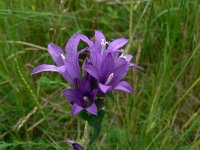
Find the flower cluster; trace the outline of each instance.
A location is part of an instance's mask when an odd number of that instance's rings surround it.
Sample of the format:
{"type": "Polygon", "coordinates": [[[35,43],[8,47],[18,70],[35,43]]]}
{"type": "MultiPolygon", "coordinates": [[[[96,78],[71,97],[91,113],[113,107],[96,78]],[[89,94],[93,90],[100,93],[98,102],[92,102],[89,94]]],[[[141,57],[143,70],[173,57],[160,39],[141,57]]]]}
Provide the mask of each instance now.
{"type": "Polygon", "coordinates": [[[133,93],[133,88],[125,81],[122,80],[126,75],[130,67],[135,67],[140,69],[144,69],[132,63],[131,64],[132,55],[125,55],[123,49],[121,49],[128,41],[127,39],[121,38],[114,40],[111,42],[107,41],[105,37],[101,31],[95,30],[94,41],[91,41],[87,36],[77,33],[72,36],[67,43],[65,48],[65,52],[59,47],[51,43],[48,46],[48,51],[56,64],[56,66],[54,65],[43,64],[35,68],[31,73],[34,74],[45,71],[51,71],[60,73],[72,86],[72,88],[64,90],[64,95],[70,103],[72,107],[71,114],[75,115],[84,110],[85,110],[91,114],[96,115],[98,114],[98,109],[103,106],[104,100],[101,98],[106,94],[111,92],[114,90],[121,90],[129,93],[133,93]],[[79,59],[80,54],[85,53],[87,54],[89,51],[89,56],[87,56],[82,64],[80,68],[79,59]],[[78,50],[78,46],[81,41],[86,42],[87,46],[79,51],[78,50]]]}

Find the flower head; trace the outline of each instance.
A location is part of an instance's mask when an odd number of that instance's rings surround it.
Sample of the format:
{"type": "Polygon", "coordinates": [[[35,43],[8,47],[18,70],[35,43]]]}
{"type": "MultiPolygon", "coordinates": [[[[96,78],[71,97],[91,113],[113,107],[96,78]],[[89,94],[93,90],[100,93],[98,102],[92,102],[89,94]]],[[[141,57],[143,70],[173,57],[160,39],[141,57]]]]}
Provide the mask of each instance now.
{"type": "Polygon", "coordinates": [[[123,38],[116,39],[110,42],[106,40],[106,39],[102,32],[95,30],[94,41],[91,41],[84,35],[77,33],[72,36],[67,43],[65,48],[65,52],[59,47],[52,43],[48,44],[48,51],[56,64],[57,65],[53,65],[43,64],[35,68],[31,73],[34,74],[45,71],[51,71],[60,73],[64,78],[67,81],[73,85],[71,88],[64,90],[64,95],[70,103],[72,108],[71,113],[75,115],[84,110],[93,115],[97,115],[98,109],[103,106],[103,96],[107,93],[111,92],[114,90],[120,90],[131,93],[133,92],[133,88],[131,87],[129,83],[123,80],[127,74],[130,67],[135,67],[141,69],[141,67],[131,63],[132,55],[124,55],[122,47],[127,44],[128,40],[123,38]],[[89,58],[87,57],[84,61],[82,68],[82,73],[79,64],[79,55],[87,50],[89,51],[89,58]],[[80,41],[86,42],[87,47],[83,48],[82,50],[78,51],[78,46],[80,41]]]}
{"type": "Polygon", "coordinates": [[[78,114],[80,111],[85,110],[92,114],[97,115],[97,107],[95,103],[97,92],[98,94],[98,90],[97,89],[93,89],[92,90],[91,85],[89,80],[85,80],[81,82],[80,82],[75,89],[67,89],[64,91],[64,95],[71,104],[72,105],[72,109],[71,113],[74,115],[78,114]]]}
{"type": "Polygon", "coordinates": [[[82,79],[81,75],[80,68],[78,60],[79,54],[84,52],[87,48],[85,48],[78,52],[78,45],[80,41],[81,40],[87,42],[90,47],[90,40],[85,36],[81,34],[77,33],[71,37],[66,45],[65,50],[66,53],[64,53],[62,49],[56,45],[52,43],[51,42],[48,46],[48,51],[53,59],[57,66],[53,65],[43,64],[35,68],[32,72],[32,74],[35,74],[40,72],[47,71],[57,72],[61,74],[68,82],[73,84],[75,78],[80,80],[82,79]]]}
{"type": "Polygon", "coordinates": [[[134,64],[130,63],[132,56],[130,55],[126,55],[122,54],[123,50],[119,48],[124,46],[128,41],[127,39],[121,38],[115,40],[111,42],[106,42],[105,36],[99,31],[95,31],[94,49],[90,51],[90,61],[89,63],[85,65],[85,70],[98,81],[99,88],[101,92],[106,93],[110,92],[113,90],[120,90],[131,93],[133,90],[131,86],[125,81],[122,80],[126,75],[128,71],[130,66],[135,66],[133,67],[141,68],[140,67],[134,64]],[[119,57],[118,56],[119,53],[122,53],[119,57]]]}
{"type": "Polygon", "coordinates": [[[112,52],[107,53],[109,54],[105,54],[105,56],[103,56],[102,61],[99,61],[100,64],[94,65],[92,65],[96,63],[90,63],[92,64],[85,65],[85,70],[92,76],[96,79],[98,80],[99,89],[104,93],[107,93],[112,91],[113,90],[117,89],[122,90],[127,92],[131,92],[134,90],[128,85],[130,84],[126,83],[126,87],[122,88],[119,87],[125,85],[124,84],[125,82],[124,80],[123,85],[121,85],[122,78],[123,79],[124,78],[128,71],[129,65],[129,63],[123,58],[114,59],[112,55],[112,52]]]}

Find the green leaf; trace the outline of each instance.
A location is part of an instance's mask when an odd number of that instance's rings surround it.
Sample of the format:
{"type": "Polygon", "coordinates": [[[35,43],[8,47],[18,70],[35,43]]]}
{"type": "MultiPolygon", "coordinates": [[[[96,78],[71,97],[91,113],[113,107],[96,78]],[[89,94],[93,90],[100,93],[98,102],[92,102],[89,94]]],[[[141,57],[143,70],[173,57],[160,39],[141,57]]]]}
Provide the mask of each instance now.
{"type": "Polygon", "coordinates": [[[89,114],[85,111],[84,110],[81,114],[80,112],[80,116],[85,120],[88,121],[89,127],[90,125],[93,129],[93,132],[89,142],[89,145],[93,144],[97,139],[99,136],[101,130],[101,126],[105,112],[102,108],[101,111],[100,109],[97,116],[96,116],[89,114]]]}

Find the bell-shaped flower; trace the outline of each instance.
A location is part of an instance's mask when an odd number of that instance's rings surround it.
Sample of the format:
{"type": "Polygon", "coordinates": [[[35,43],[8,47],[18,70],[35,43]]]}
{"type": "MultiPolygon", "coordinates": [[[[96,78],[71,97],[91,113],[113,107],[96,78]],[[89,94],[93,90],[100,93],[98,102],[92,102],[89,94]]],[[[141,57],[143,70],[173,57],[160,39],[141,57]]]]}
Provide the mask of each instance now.
{"type": "Polygon", "coordinates": [[[74,115],[78,114],[80,111],[85,110],[94,115],[97,115],[97,107],[95,103],[96,99],[96,94],[97,96],[98,91],[97,89],[93,89],[91,88],[91,84],[89,80],[85,80],[81,82],[76,84],[76,88],[74,89],[67,89],[64,91],[64,95],[66,98],[72,105],[71,113],[74,115]]]}
{"type": "Polygon", "coordinates": [[[85,42],[90,46],[88,47],[92,47],[93,43],[84,35],[77,33],[70,38],[66,45],[65,50],[66,53],[64,53],[62,49],[56,45],[55,45],[52,43],[51,42],[48,46],[48,51],[56,64],[56,67],[55,65],[43,64],[35,68],[32,72],[32,74],[35,74],[40,72],[47,71],[57,72],[61,74],[69,83],[73,84],[75,78],[81,80],[81,75],[80,68],[78,60],[79,54],[83,52],[87,49],[87,47],[83,49],[78,52],[78,45],[80,41],[81,40],[85,42]]]}
{"type": "MultiPolygon", "coordinates": [[[[133,91],[132,87],[126,82],[121,80],[126,76],[129,68],[129,64],[124,58],[120,58],[114,59],[111,51],[110,53],[106,54],[103,56],[101,61],[94,61],[93,59],[92,63],[87,63],[89,64],[85,65],[85,70],[98,81],[99,88],[103,93],[107,93],[112,91],[113,90],[120,90],[131,93],[133,91]]],[[[95,58],[97,58],[96,60],[99,58],[97,57],[95,58]]]]}
{"type": "Polygon", "coordinates": [[[97,30],[95,32],[93,50],[91,47],[90,52],[90,63],[86,64],[84,68],[90,75],[97,79],[99,84],[99,88],[103,93],[107,93],[112,91],[113,90],[122,90],[126,92],[133,92],[133,91],[132,87],[126,82],[121,80],[126,76],[130,66],[137,67],[135,68],[143,69],[141,67],[131,63],[132,55],[124,55],[122,49],[119,48],[123,47],[126,43],[127,44],[128,40],[123,38],[120,38],[115,40],[111,42],[106,41],[105,37],[102,32],[101,32],[97,30]],[[118,56],[119,53],[122,53],[119,57],[118,56]]]}
{"type": "Polygon", "coordinates": [[[89,47],[93,46],[90,51],[91,51],[91,55],[90,56],[91,60],[96,59],[93,61],[102,61],[102,57],[107,53],[112,52],[113,58],[115,59],[117,58],[119,53],[123,53],[118,57],[123,57],[129,64],[129,66],[135,67],[139,69],[144,70],[143,68],[135,64],[131,63],[131,59],[134,57],[131,55],[124,55],[124,50],[122,49],[120,49],[128,43],[128,40],[124,38],[119,38],[112,41],[113,42],[106,41],[106,39],[102,32],[98,30],[95,31],[94,42],[94,47],[93,45],[89,43],[90,45],[89,47]],[[98,58],[98,59],[96,58],[97,56],[98,58]],[[102,55],[99,55],[100,54],[102,55]]]}

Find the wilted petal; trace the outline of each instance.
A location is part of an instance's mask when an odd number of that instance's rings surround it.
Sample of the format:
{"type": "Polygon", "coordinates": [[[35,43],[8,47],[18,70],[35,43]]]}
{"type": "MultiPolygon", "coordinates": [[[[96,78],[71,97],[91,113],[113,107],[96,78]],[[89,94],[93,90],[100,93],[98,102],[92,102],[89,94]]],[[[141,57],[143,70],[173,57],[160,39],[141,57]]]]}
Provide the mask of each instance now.
{"type": "Polygon", "coordinates": [[[57,72],[59,72],[58,67],[53,65],[43,64],[39,66],[34,69],[33,68],[32,75],[35,74],[46,71],[57,72]]]}
{"type": "Polygon", "coordinates": [[[108,91],[111,87],[112,86],[107,86],[100,83],[99,82],[99,86],[100,90],[104,93],[107,93],[108,91]]]}
{"type": "Polygon", "coordinates": [[[122,38],[118,38],[120,39],[117,39],[111,42],[108,47],[107,50],[108,51],[116,50],[124,46],[128,41],[129,40],[122,38]]]}
{"type": "Polygon", "coordinates": [[[73,149],[76,150],[84,150],[84,147],[81,145],[77,143],[74,143],[73,145],[73,149]]]}
{"type": "Polygon", "coordinates": [[[131,93],[133,92],[133,89],[128,82],[124,81],[122,81],[113,89],[117,90],[121,90],[126,92],[131,93]]]}
{"type": "Polygon", "coordinates": [[[71,147],[74,149],[72,150],[84,150],[84,147],[80,144],[76,142],[71,140],[67,140],[67,144],[71,147]]]}
{"type": "Polygon", "coordinates": [[[48,44],[48,51],[50,54],[55,63],[59,66],[64,65],[63,58],[62,60],[61,54],[63,54],[64,56],[63,50],[59,47],[56,45],[52,43],[48,44]]]}
{"type": "Polygon", "coordinates": [[[75,103],[72,105],[72,110],[71,111],[72,115],[76,115],[77,114],[84,109],[84,108],[80,106],[75,103]]]}
{"type": "Polygon", "coordinates": [[[101,52],[102,47],[101,42],[102,44],[102,40],[106,41],[105,37],[101,31],[97,30],[95,30],[95,38],[94,36],[95,40],[94,42],[95,44],[95,49],[97,52],[101,52]]]}
{"type": "Polygon", "coordinates": [[[98,71],[96,67],[92,65],[85,65],[85,69],[84,67],[85,71],[98,80],[99,79],[99,75],[98,71]]]}
{"type": "Polygon", "coordinates": [[[97,115],[97,108],[95,103],[94,103],[85,109],[87,110],[87,111],[92,114],[97,115]]]}

